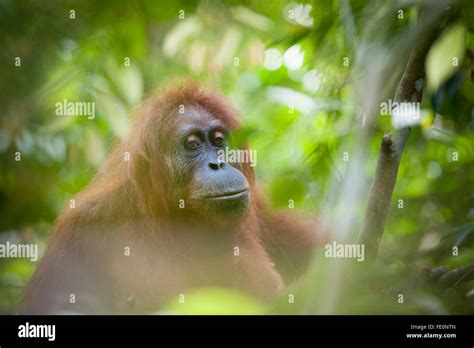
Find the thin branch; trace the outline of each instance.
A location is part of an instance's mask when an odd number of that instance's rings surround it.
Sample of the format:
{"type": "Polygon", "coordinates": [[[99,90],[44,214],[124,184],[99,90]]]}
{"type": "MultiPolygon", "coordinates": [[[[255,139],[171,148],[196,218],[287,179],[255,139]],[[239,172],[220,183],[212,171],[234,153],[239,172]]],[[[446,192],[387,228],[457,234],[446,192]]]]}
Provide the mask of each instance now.
{"type": "Polygon", "coordinates": [[[447,289],[449,290],[460,284],[473,280],[474,280],[474,264],[470,264],[450,271],[447,267],[442,266],[431,269],[427,268],[422,269],[420,276],[421,284],[425,284],[434,285],[442,289],[447,289]]]}
{"type": "Polygon", "coordinates": [[[464,266],[455,270],[449,271],[442,275],[438,281],[439,286],[446,289],[451,288],[460,284],[474,279],[474,264],[469,264],[471,265],[464,266]]]}

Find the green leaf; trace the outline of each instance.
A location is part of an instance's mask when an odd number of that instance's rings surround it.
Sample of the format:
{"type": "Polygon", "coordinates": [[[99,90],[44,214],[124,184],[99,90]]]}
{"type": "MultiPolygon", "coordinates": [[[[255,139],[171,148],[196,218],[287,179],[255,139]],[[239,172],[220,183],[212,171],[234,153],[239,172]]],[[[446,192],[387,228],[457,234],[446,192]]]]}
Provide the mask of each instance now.
{"type": "Polygon", "coordinates": [[[219,288],[202,288],[193,290],[185,294],[180,303],[179,297],[167,304],[159,314],[174,314],[197,315],[245,314],[248,315],[263,314],[266,308],[253,298],[235,290],[219,288]]]}
{"type": "Polygon", "coordinates": [[[461,64],[465,53],[465,28],[460,24],[456,24],[442,33],[430,50],[426,60],[426,69],[428,81],[428,86],[431,91],[435,91],[440,85],[456,71],[461,64]]]}

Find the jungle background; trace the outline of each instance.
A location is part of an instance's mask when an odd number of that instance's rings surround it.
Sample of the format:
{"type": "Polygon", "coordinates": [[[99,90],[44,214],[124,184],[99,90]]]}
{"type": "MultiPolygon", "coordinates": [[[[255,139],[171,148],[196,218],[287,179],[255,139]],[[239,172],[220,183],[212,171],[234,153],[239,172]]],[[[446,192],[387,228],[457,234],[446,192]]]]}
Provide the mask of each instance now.
{"type": "MultiPolygon", "coordinates": [[[[228,97],[246,121],[242,134],[258,152],[256,172],[275,209],[288,207],[290,203],[309,214],[321,213],[335,224],[343,224],[346,239],[357,238],[364,216],[368,191],[374,174],[382,135],[397,128],[389,116],[380,114],[380,103],[393,98],[424,8],[437,5],[442,11],[457,4],[445,1],[318,0],[306,2],[249,0],[245,1],[18,1],[0,0],[0,163],[0,243],[38,243],[43,251],[58,211],[86,185],[103,162],[114,140],[127,136],[133,110],[157,87],[174,78],[190,77],[215,88],[228,97]],[[56,116],[55,104],[64,100],[96,103],[95,118],[56,116]],[[21,152],[21,161],[14,160],[17,152],[21,152]]],[[[171,301],[167,313],[333,313],[354,314],[377,313],[474,313],[474,284],[467,282],[446,289],[418,286],[416,278],[423,267],[432,268],[443,265],[452,269],[474,263],[474,4],[466,0],[443,24],[425,62],[426,77],[420,119],[411,126],[411,134],[403,155],[376,264],[366,266],[349,259],[336,266],[319,251],[315,267],[301,287],[295,291],[293,303],[285,295],[273,305],[264,305],[245,295],[222,289],[201,289],[187,299],[186,307],[171,301]],[[401,304],[398,294],[405,294],[401,304]]],[[[36,266],[28,259],[0,259],[0,313],[16,313],[21,299],[23,287],[36,266]]]]}

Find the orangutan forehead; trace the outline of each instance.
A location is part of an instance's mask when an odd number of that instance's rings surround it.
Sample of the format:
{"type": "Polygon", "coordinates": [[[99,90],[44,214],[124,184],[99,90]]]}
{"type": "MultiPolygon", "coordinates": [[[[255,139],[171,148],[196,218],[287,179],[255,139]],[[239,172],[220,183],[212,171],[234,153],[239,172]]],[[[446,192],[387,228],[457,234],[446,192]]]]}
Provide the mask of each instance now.
{"type": "Polygon", "coordinates": [[[204,128],[213,127],[218,127],[227,128],[223,120],[219,119],[218,115],[214,115],[204,108],[200,106],[189,105],[185,105],[177,114],[177,124],[184,127],[188,126],[192,126],[204,128]]]}

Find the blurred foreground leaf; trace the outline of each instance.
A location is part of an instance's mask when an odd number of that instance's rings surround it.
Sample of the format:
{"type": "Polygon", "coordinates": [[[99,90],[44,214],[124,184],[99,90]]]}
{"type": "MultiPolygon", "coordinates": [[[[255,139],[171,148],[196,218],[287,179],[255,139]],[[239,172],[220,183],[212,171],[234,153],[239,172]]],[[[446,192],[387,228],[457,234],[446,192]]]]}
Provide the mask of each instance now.
{"type": "Polygon", "coordinates": [[[179,298],[169,303],[164,308],[159,314],[211,315],[217,315],[244,314],[248,315],[263,314],[265,310],[264,306],[253,298],[235,290],[218,288],[202,288],[190,291],[184,295],[184,303],[180,303],[179,298]]]}
{"type": "Polygon", "coordinates": [[[449,29],[440,36],[431,49],[426,60],[426,68],[429,86],[432,91],[437,89],[444,81],[454,73],[461,64],[464,57],[465,45],[465,28],[461,25],[457,24],[449,29]]]}

